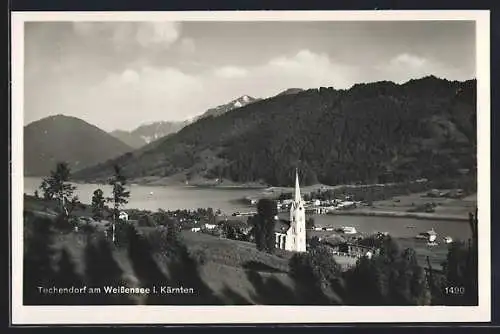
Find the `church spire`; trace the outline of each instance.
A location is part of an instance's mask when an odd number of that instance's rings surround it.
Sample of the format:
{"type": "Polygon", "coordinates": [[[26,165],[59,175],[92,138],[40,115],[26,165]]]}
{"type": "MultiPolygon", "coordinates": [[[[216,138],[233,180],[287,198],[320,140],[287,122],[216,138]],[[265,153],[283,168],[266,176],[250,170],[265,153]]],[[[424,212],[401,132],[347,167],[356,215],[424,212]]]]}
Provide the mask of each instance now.
{"type": "Polygon", "coordinates": [[[297,203],[301,201],[301,197],[300,190],[299,179],[298,170],[296,167],[296,177],[295,188],[295,192],[294,201],[297,203]]]}

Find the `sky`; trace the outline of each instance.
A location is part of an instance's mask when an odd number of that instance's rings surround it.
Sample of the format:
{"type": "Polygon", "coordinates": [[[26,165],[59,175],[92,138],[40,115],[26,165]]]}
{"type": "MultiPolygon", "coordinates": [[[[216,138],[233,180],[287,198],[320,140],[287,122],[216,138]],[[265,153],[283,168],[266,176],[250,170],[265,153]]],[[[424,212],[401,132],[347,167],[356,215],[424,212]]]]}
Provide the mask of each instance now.
{"type": "Polygon", "coordinates": [[[357,83],[387,80],[400,83],[430,75],[451,80],[466,80],[475,78],[475,23],[465,21],[369,21],[357,22],[325,21],[295,22],[289,21],[261,22],[166,22],[25,22],[24,111],[25,124],[52,115],[61,114],[78,117],[107,131],[118,129],[131,130],[142,124],[158,121],[178,121],[192,118],[211,108],[228,102],[244,94],[265,99],[289,88],[317,88],[322,86],[346,89],[357,83]]]}

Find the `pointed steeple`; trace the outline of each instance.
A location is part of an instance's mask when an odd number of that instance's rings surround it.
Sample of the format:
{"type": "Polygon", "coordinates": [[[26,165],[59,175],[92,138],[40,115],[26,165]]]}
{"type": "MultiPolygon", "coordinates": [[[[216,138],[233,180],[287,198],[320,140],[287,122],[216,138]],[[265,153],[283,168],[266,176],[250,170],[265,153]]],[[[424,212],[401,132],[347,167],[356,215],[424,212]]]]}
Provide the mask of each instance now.
{"type": "Polygon", "coordinates": [[[301,201],[300,187],[299,182],[298,170],[296,167],[296,175],[295,190],[295,194],[294,199],[295,203],[297,203],[301,201]]]}

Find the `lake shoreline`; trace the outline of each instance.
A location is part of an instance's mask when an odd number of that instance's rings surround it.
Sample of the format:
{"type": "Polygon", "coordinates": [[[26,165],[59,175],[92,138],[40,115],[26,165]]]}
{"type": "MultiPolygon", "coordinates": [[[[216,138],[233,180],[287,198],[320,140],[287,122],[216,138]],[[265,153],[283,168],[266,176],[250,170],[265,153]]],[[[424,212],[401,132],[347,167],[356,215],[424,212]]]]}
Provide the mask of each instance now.
{"type": "MultiPolygon", "coordinates": [[[[275,186],[259,182],[240,183],[228,180],[223,180],[223,182],[218,182],[213,180],[201,179],[189,182],[182,181],[174,177],[165,177],[161,178],[157,177],[143,177],[145,178],[127,179],[127,185],[153,187],[175,187],[219,189],[223,190],[226,189],[253,189],[262,190],[266,192],[280,193],[293,191],[294,186],[275,186]]],[[[320,190],[333,190],[343,188],[382,187],[387,186],[392,186],[399,183],[373,184],[345,184],[329,185],[318,183],[314,184],[301,186],[301,191],[304,193],[314,192],[320,190]]],[[[102,180],[91,180],[73,179],[69,181],[75,184],[91,184],[100,185],[107,184],[107,182],[102,180]]]]}
{"type": "MultiPolygon", "coordinates": [[[[317,222],[328,221],[335,224],[336,216],[341,225],[363,224],[369,229],[375,228],[385,230],[383,221],[387,220],[387,224],[400,226],[421,224],[426,225],[434,220],[438,224],[461,223],[457,226],[467,225],[469,212],[474,212],[477,202],[476,195],[461,199],[441,198],[427,198],[424,193],[412,193],[412,194],[393,197],[380,201],[374,201],[370,207],[360,206],[347,210],[336,210],[328,214],[312,214],[317,222]],[[414,211],[424,208],[425,204],[432,204],[435,212],[414,211]]],[[[132,179],[128,186],[132,194],[129,202],[123,209],[128,210],[146,210],[154,212],[159,209],[168,210],[193,210],[210,207],[215,210],[219,209],[232,219],[232,213],[239,212],[257,211],[255,205],[251,205],[250,199],[266,198],[277,198],[284,188],[280,187],[256,188],[250,188],[239,185],[211,186],[207,185],[201,186],[197,185],[159,186],[155,185],[143,186],[135,183],[132,179]]],[[[72,182],[77,186],[76,194],[82,203],[90,204],[93,192],[98,188],[102,189],[106,195],[110,194],[110,185],[77,183],[72,182]]],[[[24,190],[26,194],[33,194],[41,182],[41,178],[25,178],[24,190]]],[[[307,193],[308,187],[304,187],[303,193],[307,193]]]]}
{"type": "Polygon", "coordinates": [[[348,216],[364,216],[379,217],[390,218],[409,219],[428,220],[451,221],[461,222],[464,221],[468,221],[469,218],[466,215],[465,217],[461,215],[459,216],[446,215],[431,213],[416,213],[393,211],[381,211],[369,210],[359,211],[353,210],[355,211],[332,211],[325,215],[348,216]]]}

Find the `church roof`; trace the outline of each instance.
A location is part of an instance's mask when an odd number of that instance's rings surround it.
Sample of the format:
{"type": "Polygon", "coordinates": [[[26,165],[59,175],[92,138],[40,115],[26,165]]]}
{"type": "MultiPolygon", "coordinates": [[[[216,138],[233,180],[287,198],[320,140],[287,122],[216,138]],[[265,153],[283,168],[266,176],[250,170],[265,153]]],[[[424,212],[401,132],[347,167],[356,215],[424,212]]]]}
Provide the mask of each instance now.
{"type": "Polygon", "coordinates": [[[286,233],[290,227],[290,221],[282,219],[279,219],[279,220],[275,222],[275,226],[274,231],[277,232],[282,233],[286,233]]]}
{"type": "Polygon", "coordinates": [[[294,200],[296,204],[302,200],[300,191],[299,178],[298,174],[298,170],[296,170],[296,176],[295,189],[294,200]]]}

